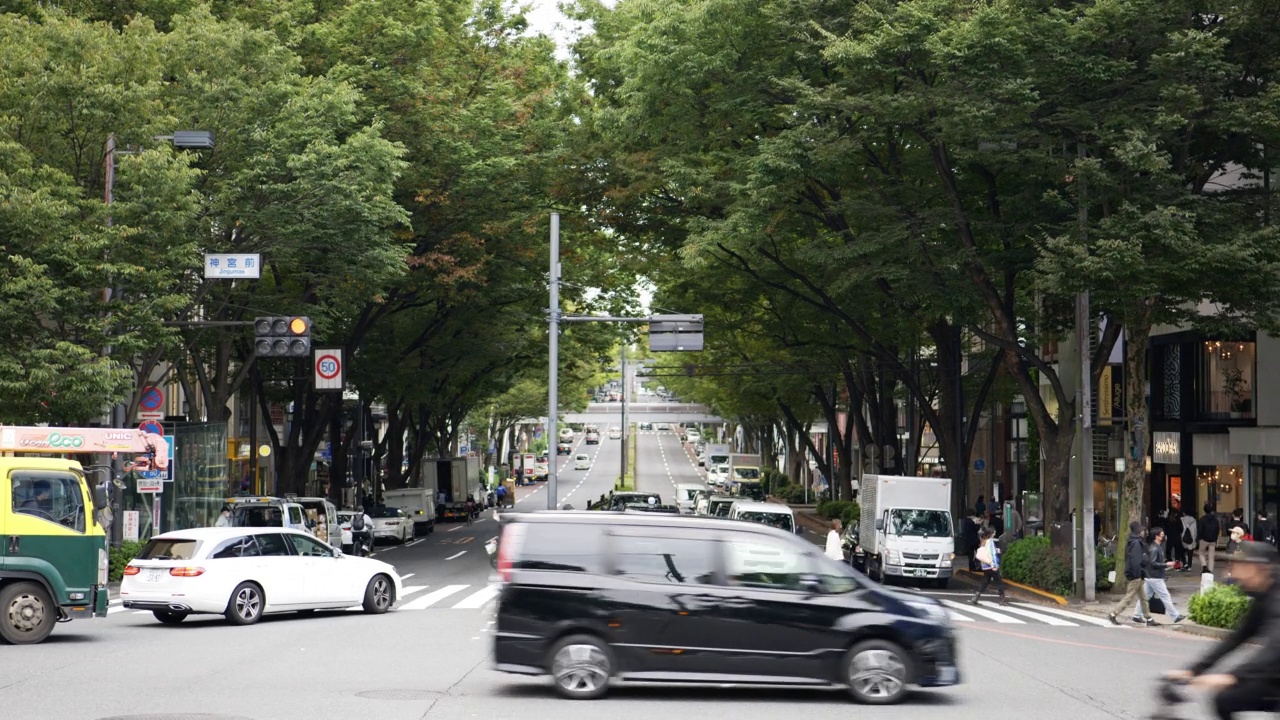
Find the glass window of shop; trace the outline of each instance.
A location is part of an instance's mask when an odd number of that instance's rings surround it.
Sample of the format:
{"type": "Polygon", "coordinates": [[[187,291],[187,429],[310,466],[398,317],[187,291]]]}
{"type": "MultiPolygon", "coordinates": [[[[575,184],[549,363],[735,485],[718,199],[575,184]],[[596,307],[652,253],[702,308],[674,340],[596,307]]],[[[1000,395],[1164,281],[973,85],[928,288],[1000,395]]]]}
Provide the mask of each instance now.
{"type": "Polygon", "coordinates": [[[226,425],[217,423],[187,424],[179,423],[170,431],[174,438],[173,480],[164,484],[156,505],[157,495],[136,492],[136,477],[129,477],[123,496],[123,510],[139,512],[139,536],[143,541],[154,534],[158,525],[160,531],[180,530],[213,525],[225,500],[228,470],[226,456],[227,438],[226,425]],[[153,516],[156,509],[160,510],[160,518],[153,516]]]}
{"type": "Polygon", "coordinates": [[[1260,510],[1265,509],[1269,517],[1274,519],[1280,509],[1280,457],[1272,456],[1251,456],[1251,497],[1250,516],[1260,510]]]}
{"type": "Polygon", "coordinates": [[[1256,354],[1254,342],[1207,341],[1202,344],[1198,366],[1197,398],[1199,414],[1202,419],[1230,419],[1255,417],[1254,398],[1256,354]]]}
{"type": "Polygon", "coordinates": [[[1229,515],[1234,509],[1244,507],[1246,503],[1244,491],[1244,476],[1243,467],[1232,465],[1220,465],[1216,466],[1197,466],[1198,498],[1213,505],[1218,512],[1229,515]]]}

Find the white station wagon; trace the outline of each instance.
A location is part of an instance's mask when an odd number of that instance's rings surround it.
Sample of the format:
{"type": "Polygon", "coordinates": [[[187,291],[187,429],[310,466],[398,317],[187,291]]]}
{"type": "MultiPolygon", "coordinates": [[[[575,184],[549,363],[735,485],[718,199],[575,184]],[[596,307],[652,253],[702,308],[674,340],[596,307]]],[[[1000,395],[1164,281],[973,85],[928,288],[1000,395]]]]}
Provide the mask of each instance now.
{"type": "Polygon", "coordinates": [[[401,593],[401,579],[393,566],[374,559],[346,555],[304,532],[280,528],[222,527],[174,531],[155,536],[125,568],[120,593],[123,607],[151,611],[161,623],[176,624],[192,614],[223,614],[232,625],[247,625],[257,622],[263,614],[358,607],[371,614],[386,613],[401,593]]]}

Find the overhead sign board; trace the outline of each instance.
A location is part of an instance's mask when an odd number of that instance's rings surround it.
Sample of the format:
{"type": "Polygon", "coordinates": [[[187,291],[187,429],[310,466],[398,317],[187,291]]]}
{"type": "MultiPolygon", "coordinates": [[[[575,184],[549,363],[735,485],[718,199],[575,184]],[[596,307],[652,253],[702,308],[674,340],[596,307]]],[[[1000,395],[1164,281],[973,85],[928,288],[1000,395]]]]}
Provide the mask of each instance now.
{"type": "Polygon", "coordinates": [[[259,279],[261,271],[261,254],[205,254],[205,279],[259,279]]]}
{"type": "Polygon", "coordinates": [[[314,355],[315,359],[314,366],[314,386],[316,390],[335,390],[340,391],[344,389],[342,349],[316,349],[314,355]]]}
{"type": "Polygon", "coordinates": [[[656,315],[649,318],[649,343],[651,352],[699,351],[703,350],[704,344],[703,336],[704,322],[702,315],[656,315]]]}

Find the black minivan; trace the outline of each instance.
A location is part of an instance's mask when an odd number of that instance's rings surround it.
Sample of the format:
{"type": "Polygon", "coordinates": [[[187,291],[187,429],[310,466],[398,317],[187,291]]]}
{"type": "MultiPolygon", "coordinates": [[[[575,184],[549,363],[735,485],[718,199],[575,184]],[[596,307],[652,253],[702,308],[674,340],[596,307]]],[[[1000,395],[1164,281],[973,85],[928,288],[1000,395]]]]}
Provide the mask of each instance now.
{"type": "Polygon", "coordinates": [[[603,697],[612,681],[846,687],[855,700],[876,705],[901,701],[910,685],[933,687],[959,684],[956,643],[948,612],[931,597],[885,590],[846,565],[826,558],[815,545],[764,525],[711,518],[642,513],[552,511],[529,514],[505,513],[495,559],[502,586],[498,599],[494,652],[497,671],[552,677],[558,693],[572,699],[603,697]]]}

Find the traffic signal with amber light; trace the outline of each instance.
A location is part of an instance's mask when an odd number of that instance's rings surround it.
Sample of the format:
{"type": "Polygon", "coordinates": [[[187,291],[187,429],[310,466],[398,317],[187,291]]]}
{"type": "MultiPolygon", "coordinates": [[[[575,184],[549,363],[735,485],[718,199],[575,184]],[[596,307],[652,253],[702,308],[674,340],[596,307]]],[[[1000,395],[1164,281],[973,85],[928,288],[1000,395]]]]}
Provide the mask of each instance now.
{"type": "Polygon", "coordinates": [[[311,323],[308,317],[272,317],[255,317],[255,353],[257,357],[309,357],[311,353],[311,323]]]}

